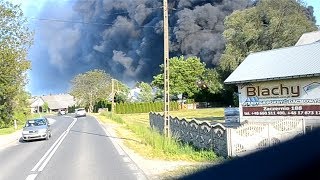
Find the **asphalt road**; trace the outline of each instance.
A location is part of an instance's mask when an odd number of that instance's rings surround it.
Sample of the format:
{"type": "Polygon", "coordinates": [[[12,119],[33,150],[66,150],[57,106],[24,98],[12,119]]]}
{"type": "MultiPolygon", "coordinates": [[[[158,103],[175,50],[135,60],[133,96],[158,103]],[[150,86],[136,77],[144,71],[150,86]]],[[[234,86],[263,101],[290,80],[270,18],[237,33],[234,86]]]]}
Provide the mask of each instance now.
{"type": "Polygon", "coordinates": [[[30,142],[26,142],[20,141],[4,149],[0,149],[0,180],[31,180],[35,179],[39,180],[76,179],[88,179],[92,180],[97,179],[146,179],[143,173],[118,145],[112,139],[94,118],[89,116],[85,117],[75,118],[68,116],[58,116],[50,117],[55,122],[51,125],[52,131],[52,138],[49,140],[38,140],[30,142]]]}

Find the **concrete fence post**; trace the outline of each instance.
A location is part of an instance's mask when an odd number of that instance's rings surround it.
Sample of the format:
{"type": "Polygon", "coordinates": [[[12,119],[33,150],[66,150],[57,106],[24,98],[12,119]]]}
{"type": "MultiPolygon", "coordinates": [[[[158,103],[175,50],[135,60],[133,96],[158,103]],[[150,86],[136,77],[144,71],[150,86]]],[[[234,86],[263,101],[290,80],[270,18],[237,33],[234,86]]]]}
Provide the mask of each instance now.
{"type": "Polygon", "coordinates": [[[270,132],[270,124],[269,122],[267,128],[268,126],[268,147],[272,146],[271,145],[271,140],[270,135],[271,137],[270,132]]]}
{"type": "Polygon", "coordinates": [[[227,142],[227,156],[233,157],[231,156],[233,156],[232,149],[232,139],[231,130],[233,129],[227,128],[226,131],[227,135],[226,136],[227,140],[226,138],[227,142]]]}
{"type": "Polygon", "coordinates": [[[302,126],[303,136],[306,132],[305,131],[305,119],[302,119],[302,126]]]}

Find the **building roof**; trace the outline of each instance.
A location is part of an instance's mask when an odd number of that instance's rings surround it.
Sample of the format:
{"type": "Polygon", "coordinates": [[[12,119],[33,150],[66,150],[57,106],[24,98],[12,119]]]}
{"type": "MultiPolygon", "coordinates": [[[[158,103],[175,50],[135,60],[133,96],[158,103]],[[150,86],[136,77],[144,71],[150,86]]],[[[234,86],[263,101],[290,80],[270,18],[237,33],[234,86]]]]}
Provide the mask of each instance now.
{"type": "Polygon", "coordinates": [[[43,105],[44,104],[43,99],[42,99],[39,97],[33,97],[30,99],[28,99],[29,106],[32,108],[35,108],[43,105]]]}
{"type": "Polygon", "coordinates": [[[305,33],[301,36],[296,44],[296,46],[301,45],[310,44],[315,42],[320,41],[320,31],[313,31],[315,32],[311,32],[305,33]]]}
{"type": "Polygon", "coordinates": [[[299,46],[295,46],[284,48],[277,49],[255,53],[250,54],[236,69],[224,82],[227,84],[234,84],[250,82],[261,81],[273,80],[280,79],[289,79],[301,77],[316,76],[320,76],[320,42],[315,42],[315,43],[299,46]]]}
{"type": "Polygon", "coordinates": [[[51,109],[62,109],[70,107],[68,106],[73,106],[75,103],[73,96],[72,96],[68,94],[60,94],[58,95],[50,95],[42,96],[43,101],[48,103],[48,107],[51,109]]]}

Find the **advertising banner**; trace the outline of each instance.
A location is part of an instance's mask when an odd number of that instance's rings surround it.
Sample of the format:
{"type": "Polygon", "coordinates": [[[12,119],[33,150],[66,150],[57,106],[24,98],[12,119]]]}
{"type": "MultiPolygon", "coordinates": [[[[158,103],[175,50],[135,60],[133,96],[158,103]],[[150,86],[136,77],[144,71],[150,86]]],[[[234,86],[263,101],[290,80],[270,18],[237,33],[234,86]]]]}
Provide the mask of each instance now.
{"type": "Polygon", "coordinates": [[[239,92],[239,102],[242,109],[241,115],[244,116],[320,116],[320,77],[313,77],[311,78],[303,78],[297,79],[272,81],[264,82],[251,83],[243,84],[238,86],[239,92]]]}

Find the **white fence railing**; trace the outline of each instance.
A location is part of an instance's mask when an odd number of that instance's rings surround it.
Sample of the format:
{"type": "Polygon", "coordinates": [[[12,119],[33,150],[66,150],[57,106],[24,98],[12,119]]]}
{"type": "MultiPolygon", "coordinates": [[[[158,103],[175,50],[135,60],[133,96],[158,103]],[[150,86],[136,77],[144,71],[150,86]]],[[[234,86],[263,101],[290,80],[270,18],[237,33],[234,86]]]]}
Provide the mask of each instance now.
{"type": "Polygon", "coordinates": [[[235,129],[227,129],[228,139],[228,156],[239,156],[247,154],[279,143],[288,140],[297,136],[305,133],[305,121],[302,119],[285,119],[272,123],[264,124],[252,123],[248,123],[241,126],[235,129]]]}
{"type": "MultiPolygon", "coordinates": [[[[173,136],[177,139],[201,149],[209,149],[214,151],[218,154],[225,157],[230,156],[240,156],[274,145],[305,133],[305,121],[301,119],[288,118],[271,123],[248,123],[236,128],[227,128],[219,123],[213,125],[203,122],[198,122],[194,120],[190,121],[186,121],[185,119],[179,119],[176,117],[170,117],[170,130],[173,136]]],[[[161,133],[163,133],[164,123],[162,115],[155,113],[149,113],[150,126],[161,133]]]]}

